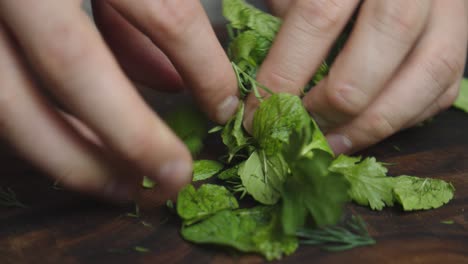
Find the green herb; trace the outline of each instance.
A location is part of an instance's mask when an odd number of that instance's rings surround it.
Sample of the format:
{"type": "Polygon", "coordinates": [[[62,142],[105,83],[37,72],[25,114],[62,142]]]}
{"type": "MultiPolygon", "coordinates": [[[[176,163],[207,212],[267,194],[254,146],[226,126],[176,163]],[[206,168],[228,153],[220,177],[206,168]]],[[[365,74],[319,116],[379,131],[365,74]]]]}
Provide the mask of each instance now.
{"type": "Polygon", "coordinates": [[[218,179],[225,180],[232,180],[239,177],[238,172],[240,165],[241,164],[238,164],[234,166],[223,171],[217,175],[218,179]]]}
{"type": "Polygon", "coordinates": [[[193,181],[200,181],[208,179],[215,175],[223,169],[223,164],[220,163],[216,161],[208,160],[199,160],[194,162],[193,167],[193,181]]]}
{"type": "Polygon", "coordinates": [[[143,177],[142,186],[144,188],[149,189],[153,188],[156,184],[154,181],[145,176],[143,177]]]}
{"type": "Polygon", "coordinates": [[[223,210],[208,218],[200,222],[190,226],[183,226],[181,233],[185,240],[197,243],[230,246],[238,250],[245,252],[254,252],[262,254],[269,260],[276,259],[280,259],[283,254],[289,255],[295,251],[298,245],[296,237],[284,235],[278,225],[277,212],[275,207],[265,207],[260,206],[248,209],[232,210],[223,210]]]}
{"type": "Polygon", "coordinates": [[[393,147],[396,151],[401,152],[402,151],[400,147],[396,145],[393,145],[393,147]]]}
{"type": "Polygon", "coordinates": [[[244,103],[240,102],[236,115],[229,121],[223,129],[221,135],[223,142],[228,149],[228,157],[227,162],[230,163],[235,156],[240,152],[246,149],[250,146],[250,138],[244,129],[242,124],[244,113],[244,103]]]}
{"type": "Polygon", "coordinates": [[[387,176],[387,170],[382,163],[377,162],[375,158],[367,158],[363,160],[359,157],[349,157],[341,154],[330,166],[330,170],[335,172],[342,173],[350,183],[351,185],[349,192],[351,199],[360,205],[367,206],[374,210],[381,210],[385,205],[389,206],[393,206],[393,190],[394,182],[392,178],[387,176]]]}
{"type": "Polygon", "coordinates": [[[451,225],[455,223],[455,221],[453,220],[444,220],[440,222],[440,223],[448,225],[451,225]]]}
{"type": "Polygon", "coordinates": [[[148,249],[149,248],[139,246],[135,246],[134,249],[136,251],[140,253],[147,253],[151,251],[148,249]]]}
{"type": "Polygon", "coordinates": [[[141,221],[141,224],[145,227],[150,228],[154,228],[154,226],[150,223],[145,221],[141,221]]]}
{"type": "Polygon", "coordinates": [[[189,225],[202,220],[224,209],[236,209],[239,207],[236,199],[225,187],[211,184],[204,184],[196,191],[193,185],[188,185],[179,192],[177,200],[177,213],[184,221],[184,225],[189,225]]]}
{"type": "Polygon", "coordinates": [[[132,213],[127,213],[126,215],[127,217],[136,218],[140,218],[141,214],[140,216],[140,209],[138,204],[136,202],[135,205],[135,211],[132,213]]]}
{"type": "Polygon", "coordinates": [[[468,113],[468,80],[467,78],[463,78],[461,82],[459,94],[456,100],[453,105],[455,107],[468,113]]]}
{"type": "Polygon", "coordinates": [[[264,151],[255,152],[239,167],[238,174],[242,182],[242,184],[247,192],[254,197],[254,199],[263,204],[269,205],[276,204],[280,198],[280,191],[287,175],[288,175],[288,167],[281,155],[267,156],[264,151]]]}
{"type": "Polygon", "coordinates": [[[0,187],[0,204],[1,206],[10,207],[27,208],[27,206],[18,200],[15,192],[10,188],[4,189],[0,187]]]}
{"type": "Polygon", "coordinates": [[[207,135],[207,119],[205,115],[197,108],[193,106],[186,106],[184,107],[180,107],[176,110],[169,113],[165,116],[165,120],[169,126],[174,132],[186,145],[189,150],[194,156],[198,154],[201,150],[203,146],[203,141],[207,135]]]}
{"type": "Polygon", "coordinates": [[[335,226],[318,229],[303,229],[296,233],[300,237],[304,239],[299,242],[302,244],[318,246],[328,251],[339,251],[348,250],[356,247],[372,245],[376,243],[374,239],[369,234],[365,223],[361,217],[353,215],[350,220],[346,222],[343,226],[335,226]]]}
{"type": "Polygon", "coordinates": [[[421,178],[403,175],[395,178],[395,187],[393,189],[396,201],[400,203],[405,211],[420,210],[425,210],[439,207],[449,202],[453,198],[455,189],[453,185],[440,179],[421,178]]]}

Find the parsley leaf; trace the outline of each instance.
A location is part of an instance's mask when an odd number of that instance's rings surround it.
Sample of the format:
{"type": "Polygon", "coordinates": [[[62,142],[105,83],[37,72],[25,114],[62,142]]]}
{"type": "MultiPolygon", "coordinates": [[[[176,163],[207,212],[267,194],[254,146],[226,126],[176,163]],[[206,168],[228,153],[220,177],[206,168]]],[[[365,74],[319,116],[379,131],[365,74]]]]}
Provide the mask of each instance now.
{"type": "Polygon", "coordinates": [[[454,196],[455,189],[453,185],[440,179],[421,178],[403,175],[395,178],[395,187],[393,189],[396,201],[400,203],[405,211],[420,210],[425,210],[433,208],[437,208],[449,202],[454,196]]]}
{"type": "Polygon", "coordinates": [[[342,173],[350,183],[351,185],[349,192],[351,199],[360,205],[367,206],[374,210],[381,210],[385,205],[392,206],[394,200],[392,191],[394,183],[392,178],[387,176],[387,169],[373,157],[362,160],[360,157],[352,157],[341,155],[333,161],[329,169],[335,172],[342,173]]]}
{"type": "Polygon", "coordinates": [[[468,80],[467,78],[463,78],[461,82],[459,94],[456,100],[453,104],[453,106],[468,113],[468,80]]]}
{"type": "Polygon", "coordinates": [[[193,185],[188,185],[179,192],[176,205],[178,214],[184,221],[184,225],[190,225],[206,218],[224,209],[235,209],[239,207],[237,200],[235,198],[225,187],[211,184],[204,184],[196,191],[193,185]]]}
{"type": "Polygon", "coordinates": [[[154,181],[149,178],[145,176],[143,178],[142,184],[141,184],[143,188],[148,189],[154,188],[153,187],[157,184],[154,181]]]}
{"type": "Polygon", "coordinates": [[[223,165],[220,163],[216,161],[210,160],[198,160],[193,162],[193,177],[192,181],[200,181],[205,180],[215,175],[223,169],[223,165]]]}

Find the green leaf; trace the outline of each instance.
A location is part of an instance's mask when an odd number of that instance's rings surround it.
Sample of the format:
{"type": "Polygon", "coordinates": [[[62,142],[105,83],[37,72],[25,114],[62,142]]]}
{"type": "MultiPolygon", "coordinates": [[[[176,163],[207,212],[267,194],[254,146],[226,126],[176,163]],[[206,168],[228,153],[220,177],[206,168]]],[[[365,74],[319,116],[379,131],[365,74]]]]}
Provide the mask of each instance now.
{"type": "Polygon", "coordinates": [[[185,240],[197,243],[222,245],[229,246],[241,251],[259,253],[263,255],[269,260],[280,259],[283,254],[290,255],[297,249],[298,245],[297,239],[293,236],[287,236],[283,234],[277,224],[276,215],[276,211],[274,207],[259,207],[237,210],[236,211],[224,210],[203,221],[188,227],[183,227],[181,233],[185,240]]]}
{"type": "Polygon", "coordinates": [[[268,40],[272,41],[276,35],[281,25],[281,21],[280,19],[262,11],[257,9],[251,5],[247,4],[244,0],[223,0],[223,14],[225,18],[229,21],[232,28],[239,30],[252,30],[256,32],[261,36],[268,39],[268,40]]]}
{"type": "Polygon", "coordinates": [[[394,193],[396,201],[401,204],[405,211],[420,210],[425,210],[439,207],[449,202],[454,196],[455,187],[452,184],[439,179],[421,178],[405,175],[394,178],[395,182],[394,193]]]}
{"type": "Polygon", "coordinates": [[[393,178],[387,176],[387,169],[373,157],[367,158],[361,161],[361,157],[352,157],[341,155],[335,160],[334,160],[329,169],[332,171],[343,174],[350,183],[351,185],[349,192],[351,199],[360,205],[367,206],[374,210],[381,210],[385,205],[389,206],[393,206],[393,192],[392,192],[394,184],[393,178]]]}
{"type": "Polygon", "coordinates": [[[193,163],[193,177],[192,181],[200,181],[205,180],[215,175],[223,169],[223,165],[220,163],[216,161],[210,160],[198,160],[193,163]]]}
{"type": "Polygon", "coordinates": [[[455,107],[468,113],[468,80],[467,78],[463,78],[461,82],[459,94],[456,100],[453,105],[455,107]]]}
{"type": "Polygon", "coordinates": [[[236,115],[232,118],[228,122],[222,131],[221,137],[229,152],[228,163],[230,162],[237,153],[243,149],[248,147],[250,145],[247,133],[245,132],[242,124],[244,113],[244,103],[240,102],[236,115]]]}
{"type": "Polygon", "coordinates": [[[310,118],[307,112],[303,106],[300,98],[291,94],[281,93],[273,95],[261,103],[254,115],[253,122],[253,128],[252,132],[253,136],[261,148],[265,151],[267,155],[274,155],[280,152],[283,144],[288,142],[291,134],[294,130],[302,128],[310,123],[310,118]]]}
{"type": "Polygon", "coordinates": [[[329,167],[334,157],[327,151],[320,149],[311,149],[303,146],[309,146],[312,139],[312,130],[313,126],[305,126],[302,130],[293,132],[290,137],[289,144],[285,145],[283,151],[283,155],[291,171],[291,176],[287,178],[282,191],[282,222],[284,231],[288,234],[294,234],[298,229],[303,228],[309,215],[312,217],[316,225],[321,227],[336,224],[341,218],[344,204],[349,200],[348,194],[349,184],[343,175],[329,171],[329,167]]]}
{"type": "Polygon", "coordinates": [[[211,184],[203,184],[197,191],[192,184],[187,186],[179,192],[177,202],[177,213],[184,221],[184,225],[190,225],[208,217],[224,209],[235,209],[239,207],[236,199],[225,187],[211,184]]]}
{"type": "Polygon", "coordinates": [[[178,107],[177,110],[170,112],[165,116],[165,120],[168,125],[174,132],[186,145],[190,152],[194,155],[198,154],[201,150],[203,146],[203,141],[207,135],[207,123],[208,121],[205,115],[193,105],[187,105],[189,106],[178,107]]]}
{"type": "Polygon", "coordinates": [[[243,165],[239,167],[238,173],[246,190],[254,199],[263,204],[270,205],[277,203],[280,197],[280,190],[288,173],[288,167],[281,155],[270,156],[266,156],[265,152],[261,151],[260,152],[254,151],[243,165]]]}
{"type": "Polygon", "coordinates": [[[148,189],[154,188],[153,187],[157,184],[154,181],[145,176],[143,179],[142,183],[142,187],[148,189]]]}
{"type": "Polygon", "coordinates": [[[218,174],[218,178],[222,180],[231,180],[239,177],[238,172],[240,165],[238,164],[234,166],[225,170],[218,174]]]}

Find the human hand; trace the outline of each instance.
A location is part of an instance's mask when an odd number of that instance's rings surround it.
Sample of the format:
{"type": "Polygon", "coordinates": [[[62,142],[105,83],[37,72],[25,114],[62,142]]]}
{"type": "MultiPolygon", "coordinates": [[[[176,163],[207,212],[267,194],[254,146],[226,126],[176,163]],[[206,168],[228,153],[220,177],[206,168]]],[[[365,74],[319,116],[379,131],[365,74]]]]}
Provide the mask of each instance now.
{"type": "MultiPolygon", "coordinates": [[[[449,107],[456,98],[466,58],[468,37],[468,2],[462,0],[446,1],[442,0],[398,1],[375,0],[362,2],[353,30],[345,46],[335,61],[328,76],[303,97],[304,105],[326,133],[327,139],[336,154],[353,152],[378,142],[400,130],[414,125],[449,107]]],[[[302,0],[292,1],[270,1],[274,11],[284,15],[284,23],[257,76],[258,81],[273,90],[299,94],[326,56],[330,48],[359,4],[359,0],[341,1],[302,0]]],[[[256,105],[256,99],[252,97],[248,100],[246,127],[250,124],[256,105]]]]}
{"type": "MultiPolygon", "coordinates": [[[[40,1],[0,1],[0,113],[1,135],[22,155],[62,184],[75,189],[100,195],[119,200],[128,199],[135,193],[144,174],[158,182],[165,195],[170,195],[190,180],[191,168],[191,156],[183,144],[143,101],[132,84],[121,70],[115,59],[90,20],[81,9],[81,1],[44,0],[40,1]],[[66,111],[59,110],[46,94],[51,94],[66,111]]],[[[141,62],[141,68],[134,65],[135,72],[142,73],[143,81],[162,73],[159,84],[168,84],[171,77],[180,87],[183,80],[214,120],[223,123],[235,111],[237,90],[235,77],[225,53],[216,38],[202,7],[198,1],[150,1],[111,0],[99,1],[99,5],[110,5],[152,40],[144,42],[149,59],[141,62]],[[164,58],[166,63],[171,61],[176,67],[162,66],[153,70],[151,66],[158,63],[158,58],[164,58]]],[[[133,39],[120,39],[129,42],[133,39]]]]}

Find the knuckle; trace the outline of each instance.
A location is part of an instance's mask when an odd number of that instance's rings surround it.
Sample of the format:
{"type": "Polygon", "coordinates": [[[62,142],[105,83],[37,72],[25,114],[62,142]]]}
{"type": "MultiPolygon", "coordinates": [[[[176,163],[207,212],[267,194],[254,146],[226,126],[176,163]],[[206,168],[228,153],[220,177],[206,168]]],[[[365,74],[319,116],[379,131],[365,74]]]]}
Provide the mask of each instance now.
{"type": "Polygon", "coordinates": [[[152,139],[155,134],[150,125],[144,124],[140,124],[135,127],[131,128],[127,133],[120,146],[120,151],[125,160],[132,164],[140,164],[151,158],[152,153],[154,153],[156,147],[152,143],[152,139]]]}
{"type": "Polygon", "coordinates": [[[40,56],[44,58],[41,61],[48,64],[47,68],[52,69],[52,71],[59,70],[61,71],[74,68],[72,67],[80,62],[97,54],[95,46],[91,45],[91,42],[85,40],[79,29],[75,26],[68,23],[61,24],[56,24],[51,26],[45,34],[44,39],[46,39],[41,48],[40,56]]]}
{"type": "Polygon", "coordinates": [[[308,32],[311,31],[318,34],[322,34],[327,33],[331,30],[335,29],[343,20],[344,16],[343,12],[347,10],[344,7],[342,1],[330,0],[316,0],[312,1],[308,0],[300,0],[296,2],[296,9],[299,15],[305,23],[308,29],[303,29],[308,32]]]}
{"type": "Polygon", "coordinates": [[[439,44],[439,47],[432,50],[427,53],[425,61],[421,65],[423,70],[430,82],[434,84],[435,93],[440,94],[444,92],[450,85],[452,83],[457,80],[463,71],[464,67],[464,62],[459,58],[463,58],[462,56],[458,56],[459,52],[455,51],[453,45],[448,44],[439,44]]]}
{"type": "Polygon", "coordinates": [[[276,90],[284,90],[292,88],[296,83],[296,82],[293,77],[284,71],[276,69],[277,70],[272,70],[267,73],[263,73],[267,75],[262,75],[262,79],[267,81],[264,81],[266,82],[261,84],[266,86],[276,90]]]}
{"type": "Polygon", "coordinates": [[[147,14],[148,28],[169,39],[177,38],[185,34],[190,28],[197,16],[196,1],[172,0],[155,1],[146,0],[149,12],[147,14]]]}
{"type": "Polygon", "coordinates": [[[398,126],[392,123],[388,117],[382,113],[369,113],[366,117],[366,134],[374,139],[375,142],[379,141],[391,135],[399,130],[398,126]]]}
{"type": "Polygon", "coordinates": [[[395,40],[406,42],[410,42],[419,32],[414,28],[418,28],[422,25],[422,21],[420,13],[420,8],[416,1],[382,1],[374,7],[373,18],[371,26],[375,28],[375,30],[395,40]]]}
{"type": "Polygon", "coordinates": [[[358,88],[350,85],[337,83],[329,86],[329,89],[326,90],[326,94],[328,102],[332,108],[337,110],[350,117],[354,117],[360,114],[367,106],[369,99],[369,95],[358,88]]]}

